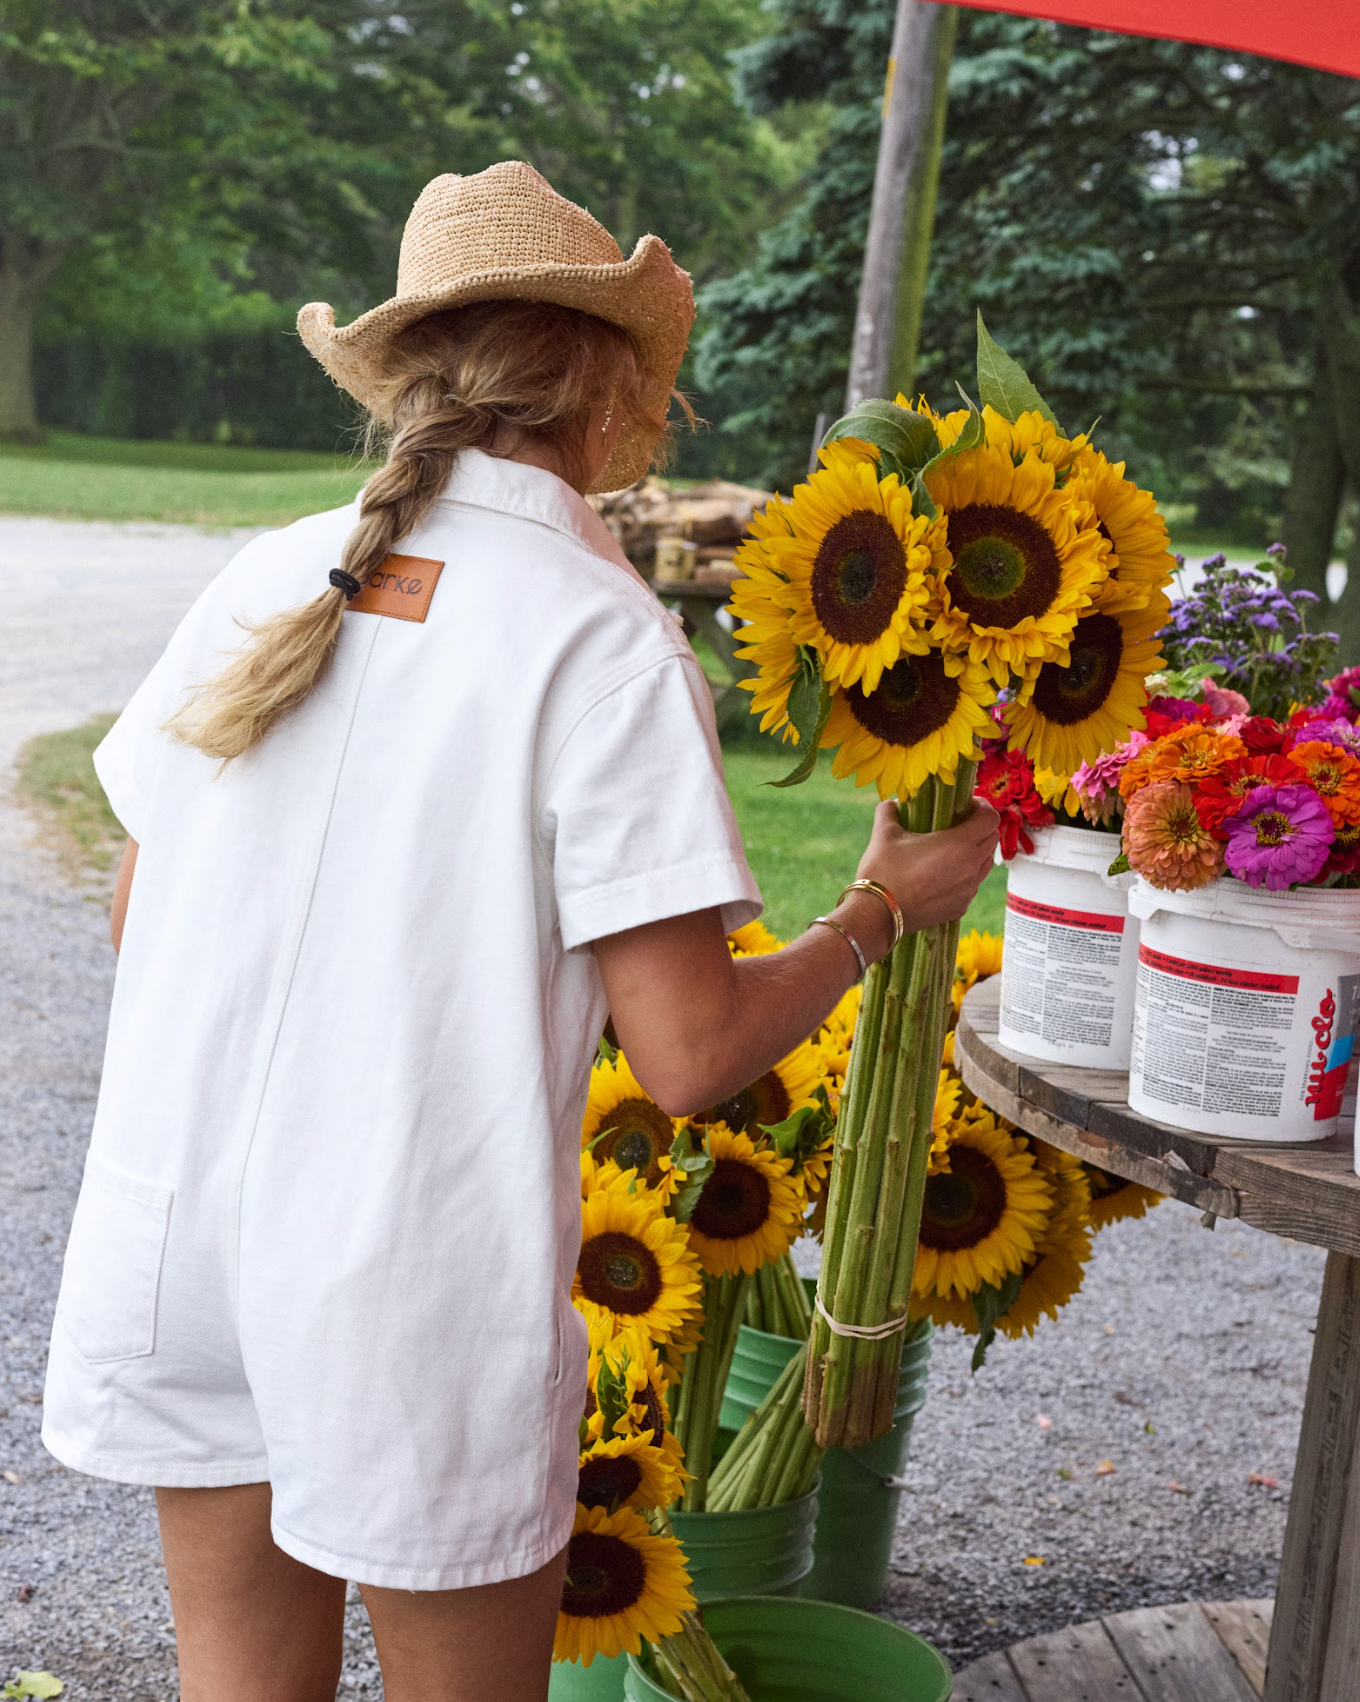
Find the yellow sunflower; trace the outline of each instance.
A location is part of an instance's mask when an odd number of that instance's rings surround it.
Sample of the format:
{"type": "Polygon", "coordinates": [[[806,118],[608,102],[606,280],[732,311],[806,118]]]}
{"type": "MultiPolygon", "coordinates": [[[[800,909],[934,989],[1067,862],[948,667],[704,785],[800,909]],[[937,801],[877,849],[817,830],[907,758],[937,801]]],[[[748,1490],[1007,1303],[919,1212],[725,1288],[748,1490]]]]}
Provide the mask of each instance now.
{"type": "Polygon", "coordinates": [[[640,1652],[643,1637],[656,1642],[680,1630],[681,1616],[696,1606],[682,1550],[674,1536],[653,1534],[640,1514],[627,1506],[614,1512],[578,1505],[573,1534],[568,1547],[567,1568],[555,1639],[554,1660],[575,1660],[588,1667],[596,1654],[607,1657],[640,1652]]]}
{"type": "Polygon", "coordinates": [[[647,1432],[638,1431],[592,1441],[580,1453],[577,1499],[582,1506],[612,1511],[623,1504],[643,1509],[668,1507],[682,1492],[685,1474],[647,1432]]]}
{"type": "Polygon", "coordinates": [[[986,979],[1000,972],[1002,965],[1003,937],[984,930],[975,929],[960,937],[957,951],[952,992],[953,1007],[956,1014],[960,1011],[964,996],[978,981],[986,979]]]}
{"type": "MultiPolygon", "coordinates": [[[[670,1429],[670,1415],[666,1392],[668,1383],[678,1380],[678,1371],[671,1377],[652,1343],[634,1331],[624,1331],[591,1352],[583,1441],[599,1441],[611,1436],[642,1434],[661,1452],[671,1474],[684,1479],[683,1451],[670,1429]],[[609,1407],[611,1423],[606,1426],[604,1407],[609,1407]]],[[[695,1334],[695,1346],[702,1328],[702,1315],[684,1327],[695,1334]]],[[[674,1344],[666,1344],[665,1353],[672,1353],[674,1344]]]]}
{"type": "Polygon", "coordinates": [[[635,1170],[643,1184],[655,1188],[672,1182],[670,1150],[679,1126],[658,1107],[637,1081],[622,1052],[611,1062],[600,1060],[592,1067],[587,1105],[582,1127],[582,1143],[600,1164],[612,1161],[622,1170],[635,1170]]]}
{"type": "Polygon", "coordinates": [[[838,777],[853,775],[858,786],[875,783],[882,798],[912,796],[932,774],[952,780],[960,759],[975,756],[978,739],[996,734],[988,709],[997,696],[986,667],[965,657],[932,653],[905,657],[885,672],[871,696],[856,685],[835,693],[821,745],[835,749],[832,772],[838,777]]]}
{"type": "Polygon", "coordinates": [[[928,1175],[947,1173],[951,1165],[948,1151],[953,1123],[957,1115],[964,1090],[963,1082],[947,1064],[940,1069],[932,1114],[932,1143],[928,1159],[928,1175]]]}
{"type": "MultiPolygon", "coordinates": [[[[808,645],[819,654],[825,680],[874,691],[883,672],[904,654],[926,652],[925,614],[935,575],[948,565],[942,547],[944,524],[913,513],[911,494],[894,474],[880,478],[875,460],[865,458],[863,447],[845,439],[819,451],[822,467],[796,488],[791,502],[783,505],[784,533],[772,529],[762,543],[765,564],[786,582],[776,595],[788,613],[789,632],[795,644],[808,645]]],[[[751,623],[764,631],[763,615],[751,623]]]]}
{"type": "Polygon", "coordinates": [[[1016,466],[1007,443],[989,443],[945,459],[926,479],[930,495],[947,520],[946,542],[953,563],[941,579],[939,611],[931,635],[947,648],[965,650],[973,662],[985,666],[999,687],[1013,674],[1026,678],[1045,662],[1064,662],[1073,628],[1106,575],[1108,549],[1089,501],[1069,488],[1059,488],[1054,465],[1031,451],[1016,466]]]}
{"type": "Polygon", "coordinates": [[[1088,1226],[1091,1201],[1090,1182],[1083,1162],[1062,1149],[1033,1137],[1027,1137],[1040,1172],[1050,1181],[1054,1196],[1053,1207],[1045,1235],[1070,1228],[1084,1229],[1088,1226]]]}
{"type": "Polygon", "coordinates": [[[811,1103],[819,1080],[821,1059],[817,1046],[809,1039],[754,1082],[696,1114],[691,1120],[696,1124],[725,1124],[729,1129],[743,1132],[755,1139],[763,1129],[781,1123],[803,1106],[811,1103]]]}
{"type": "Polygon", "coordinates": [[[801,1230],[804,1195],[798,1181],[791,1173],[791,1161],[752,1141],[749,1136],[718,1123],[709,1127],[706,1136],[715,1167],[704,1186],[688,1223],[690,1244],[702,1267],[711,1275],[750,1273],[789,1250],[801,1230]]]}
{"type": "Polygon", "coordinates": [[[1007,1275],[1020,1271],[1033,1254],[1052,1207],[1053,1190],[1024,1144],[1001,1129],[993,1115],[980,1107],[977,1113],[956,1119],[948,1152],[950,1170],[927,1178],[912,1291],[923,1300],[933,1294],[965,1298],[987,1284],[999,1287],[1007,1275]]]}
{"type": "Polygon", "coordinates": [[[1051,1224],[1041,1239],[1034,1257],[1027,1261],[1023,1272],[1019,1296],[997,1322],[998,1331],[1012,1340],[1033,1333],[1044,1316],[1056,1319],[1060,1310],[1080,1290],[1091,1249],[1090,1233],[1083,1225],[1070,1222],[1065,1225],[1051,1224]]]}
{"type": "Polygon", "coordinates": [[[767,955],[782,949],[786,942],[780,941],[763,922],[757,919],[740,927],[728,936],[729,950],[734,958],[767,955]]]}
{"type": "Polygon", "coordinates": [[[1095,601],[1106,612],[1142,609],[1171,584],[1175,569],[1167,526],[1152,493],[1141,489],[1125,475],[1125,463],[1111,464],[1101,452],[1086,446],[1076,461],[1076,486],[1094,508],[1101,533],[1110,542],[1109,577],[1101,586],[1095,601]]]}
{"type": "Polygon", "coordinates": [[[1023,749],[1035,765],[1065,775],[1123,744],[1132,730],[1145,727],[1146,677],[1163,664],[1156,634],[1168,618],[1169,600],[1158,590],[1143,608],[1111,613],[1102,607],[1082,615],[1071,637],[1068,665],[1047,661],[1022,685],[1015,701],[1006,707],[1010,749],[1023,749]]]}
{"type": "MultiPolygon", "coordinates": [[[[1070,440],[1055,425],[1036,410],[1024,412],[1012,423],[986,404],[981,412],[988,443],[1005,450],[1017,465],[1030,452],[1053,465],[1060,476],[1065,476],[1090,445],[1086,433],[1070,440]]],[[[946,415],[937,414],[922,395],[916,405],[916,410],[931,419],[943,448],[953,444],[970,417],[967,409],[955,410],[946,415]]],[[[897,406],[911,406],[899,392],[897,406]]]]}
{"type": "Polygon", "coordinates": [[[582,1206],[582,1243],[573,1284],[573,1301],[586,1319],[596,1342],[623,1329],[640,1331],[658,1343],[670,1340],[702,1309],[701,1276],[684,1227],[666,1215],[661,1198],[654,1192],[634,1189],[631,1176],[625,1173],[587,1195],[582,1206]]]}
{"type": "Polygon", "coordinates": [[[1087,1163],[1083,1166],[1089,1182],[1091,1198],[1088,1215],[1091,1226],[1097,1230],[1117,1221],[1142,1217],[1152,1207],[1161,1203],[1163,1196],[1151,1189],[1087,1163]]]}
{"type": "Polygon", "coordinates": [[[843,997],[814,1038],[814,1042],[819,1051],[821,1080],[827,1092],[829,1107],[834,1118],[838,1114],[840,1097],[849,1065],[850,1049],[862,999],[863,985],[857,982],[843,997]]]}
{"type": "Polygon", "coordinates": [[[747,536],[733,558],[741,576],[734,582],[728,607],[736,622],[737,656],[756,665],[756,676],[738,682],[742,689],[752,692],[751,714],[761,716],[761,732],[778,732],[782,740],[797,740],[796,732],[786,718],[789,690],[797,671],[797,650],[783,598],[786,587],[785,576],[774,567],[764,544],[772,535],[788,536],[787,507],[777,498],[751,519],[747,536]]]}

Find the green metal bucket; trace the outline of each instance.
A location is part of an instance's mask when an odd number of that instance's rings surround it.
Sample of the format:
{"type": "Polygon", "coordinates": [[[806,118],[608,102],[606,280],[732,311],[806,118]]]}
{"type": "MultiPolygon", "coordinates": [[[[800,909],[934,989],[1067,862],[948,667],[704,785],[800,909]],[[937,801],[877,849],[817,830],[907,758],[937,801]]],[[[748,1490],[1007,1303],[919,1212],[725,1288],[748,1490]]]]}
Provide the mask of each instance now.
{"type": "Polygon", "coordinates": [[[924,1403],[934,1329],[926,1319],[910,1329],[903,1350],[894,1425],[890,1432],[854,1450],[829,1450],[824,1457],[814,1564],[802,1587],[803,1596],[869,1610],[881,1597],[885,1587],[914,1420],[924,1403]]]}
{"type": "MultiPolygon", "coordinates": [[[[905,1468],[914,1419],[924,1403],[934,1328],[927,1319],[910,1327],[904,1344],[893,1430],[870,1443],[851,1451],[829,1450],[823,1460],[814,1564],[801,1589],[802,1596],[868,1609],[880,1599],[884,1591],[901,1493],[899,1480],[905,1468]]],[[[741,1326],[722,1405],[722,1425],[737,1430],[759,1403],[802,1343],[741,1326]]]]}
{"type": "Polygon", "coordinates": [[[624,1702],[628,1658],[626,1654],[611,1658],[596,1656],[588,1667],[572,1662],[555,1662],[551,1668],[548,1691],[549,1702],[624,1702]]]}
{"type": "Polygon", "coordinates": [[[701,1603],[738,1595],[774,1596],[795,1591],[814,1565],[813,1541],[817,1522],[818,1494],[816,1488],[803,1498],[771,1507],[731,1512],[671,1512],[671,1523],[684,1551],[696,1598],[701,1603]]]}
{"type": "MultiPolygon", "coordinates": [[[[948,1702],[952,1688],[952,1673],[942,1656],[922,1638],[888,1621],[836,1604],[807,1600],[744,1598],[713,1603],[704,1609],[704,1625],[755,1702],[948,1702]]],[[[628,1702],[673,1702],[631,1656],[624,1688],[628,1702]]]]}

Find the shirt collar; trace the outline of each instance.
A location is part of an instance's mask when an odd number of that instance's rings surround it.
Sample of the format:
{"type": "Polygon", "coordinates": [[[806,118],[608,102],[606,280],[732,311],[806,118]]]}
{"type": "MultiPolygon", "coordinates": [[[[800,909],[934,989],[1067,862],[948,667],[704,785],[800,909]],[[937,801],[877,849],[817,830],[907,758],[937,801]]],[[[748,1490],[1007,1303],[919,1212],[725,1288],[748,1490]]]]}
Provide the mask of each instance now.
{"type": "Polygon", "coordinates": [[[602,519],[584,498],[556,475],[542,468],[492,456],[474,447],[462,450],[440,502],[481,508],[518,516],[545,525],[583,544],[589,550],[639,576],[602,519]]]}

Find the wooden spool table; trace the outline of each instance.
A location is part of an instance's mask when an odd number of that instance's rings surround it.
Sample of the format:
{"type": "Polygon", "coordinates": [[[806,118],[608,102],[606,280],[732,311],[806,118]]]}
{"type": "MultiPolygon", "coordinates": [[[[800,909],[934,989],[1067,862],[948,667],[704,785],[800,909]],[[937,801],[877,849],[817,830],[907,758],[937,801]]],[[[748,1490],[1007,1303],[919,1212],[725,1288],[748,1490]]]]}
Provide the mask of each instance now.
{"type": "MultiPolygon", "coordinates": [[[[981,982],[966,996],[958,1026],[955,1059],[966,1085],[986,1104],[1024,1130],[1082,1159],[1202,1210],[1209,1225],[1218,1217],[1235,1217],[1262,1229],[1328,1250],[1264,1679],[1263,1702],[1360,1702],[1360,1177],[1355,1174],[1351,1134],[1307,1144],[1268,1144],[1195,1134],[1141,1117],[1127,1105],[1127,1074],[1044,1063],[1013,1054],[998,1044],[1000,976],[981,982]]],[[[1341,1124],[1349,1132],[1355,1108],[1354,1076],[1341,1124]]],[[[1068,1695],[1054,1681],[1041,1702],[1064,1702],[1068,1695]]]]}
{"type": "Polygon", "coordinates": [[[730,677],[724,682],[709,681],[714,701],[715,714],[720,728],[743,722],[749,714],[749,694],[737,689],[737,682],[755,673],[754,665],[736,656],[737,640],[718,618],[718,611],[729,601],[732,591],[731,583],[707,583],[695,581],[656,579],[651,586],[659,599],[682,615],[688,635],[701,634],[730,677]]]}

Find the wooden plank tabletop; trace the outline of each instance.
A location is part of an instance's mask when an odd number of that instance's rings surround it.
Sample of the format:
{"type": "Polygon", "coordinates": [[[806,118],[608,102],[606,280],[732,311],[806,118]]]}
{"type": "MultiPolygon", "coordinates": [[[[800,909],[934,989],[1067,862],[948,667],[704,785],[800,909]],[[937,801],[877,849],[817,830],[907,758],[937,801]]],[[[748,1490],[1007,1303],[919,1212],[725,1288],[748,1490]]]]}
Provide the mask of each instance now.
{"type": "Polygon", "coordinates": [[[1186,1603],[1134,1610],[1032,1638],[973,1663],[955,1676],[952,1702],[1255,1702],[1261,1693],[1272,1606],[1269,1599],[1211,1604],[1186,1603]]]}
{"type": "Polygon", "coordinates": [[[1126,1073],[1076,1068],[1026,1059],[998,1043],[1000,976],[976,984],[964,1000],[956,1043],[956,1060],[966,1085],[988,1105],[1030,1133],[1099,1166],[1219,1216],[1237,1216],[1259,1228],[1360,1258],[1360,1178],[1354,1170],[1354,1077],[1342,1114],[1342,1135],[1311,1143],[1270,1143],[1196,1134],[1146,1118],[1128,1108],[1126,1073]]]}

